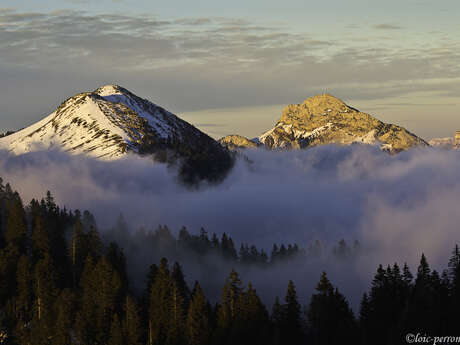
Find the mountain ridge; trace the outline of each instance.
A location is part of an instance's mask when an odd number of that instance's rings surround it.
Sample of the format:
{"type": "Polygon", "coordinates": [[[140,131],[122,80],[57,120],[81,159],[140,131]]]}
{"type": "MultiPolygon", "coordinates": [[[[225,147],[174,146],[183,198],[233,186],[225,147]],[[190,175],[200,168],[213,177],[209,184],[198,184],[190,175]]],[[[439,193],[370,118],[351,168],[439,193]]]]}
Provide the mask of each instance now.
{"type": "MultiPolygon", "coordinates": [[[[399,152],[417,146],[428,146],[427,142],[402,127],[392,124],[385,123],[370,115],[348,105],[340,99],[328,94],[322,94],[308,98],[300,104],[292,104],[285,107],[280,118],[273,128],[261,134],[257,139],[265,147],[271,149],[302,149],[326,144],[348,145],[357,143],[361,144],[378,145],[381,149],[391,152],[399,152]]],[[[227,147],[238,146],[237,143],[232,143],[232,138],[228,136],[220,139],[220,143],[225,142],[227,147]]]]}
{"type": "Polygon", "coordinates": [[[133,151],[138,153],[142,151],[141,145],[147,135],[159,141],[167,141],[174,137],[181,139],[185,131],[189,131],[196,136],[210,137],[165,109],[135,95],[126,89],[116,85],[106,85],[91,92],[78,93],[62,102],[53,113],[32,125],[0,139],[0,147],[8,146],[9,151],[16,153],[22,153],[32,151],[38,147],[47,148],[59,145],[66,151],[77,153],[86,153],[97,158],[118,158],[129,151],[133,151]],[[107,146],[117,146],[111,151],[107,148],[94,149],[95,142],[85,142],[67,137],[69,135],[77,135],[84,131],[89,132],[89,137],[84,139],[91,139],[99,144],[107,143],[107,146]]]}

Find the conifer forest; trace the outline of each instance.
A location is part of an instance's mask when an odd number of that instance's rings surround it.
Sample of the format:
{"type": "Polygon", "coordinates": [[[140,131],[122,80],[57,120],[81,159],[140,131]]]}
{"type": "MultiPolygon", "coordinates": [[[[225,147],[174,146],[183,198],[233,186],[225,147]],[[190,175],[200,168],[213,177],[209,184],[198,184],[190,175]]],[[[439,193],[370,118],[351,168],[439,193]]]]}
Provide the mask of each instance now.
{"type": "MultiPolygon", "coordinates": [[[[269,304],[263,302],[251,282],[242,281],[237,269],[251,264],[267,270],[278,262],[302,255],[307,259],[319,249],[320,243],[305,250],[296,245],[274,245],[270,255],[254,246],[242,244],[238,251],[230,235],[209,236],[203,228],[199,235],[192,235],[183,227],[176,239],[166,226],[160,226],[150,237],[154,251],[156,242],[177,250],[188,250],[198,256],[211,251],[234,266],[222,283],[217,301],[210,301],[198,281],[188,284],[181,262],[173,262],[164,257],[150,265],[141,288],[135,288],[129,278],[131,270],[120,243],[104,241],[98,231],[96,220],[90,212],[60,208],[54,201],[52,194],[24,205],[19,194],[8,184],[0,187],[1,228],[0,247],[0,344],[66,345],[70,344],[145,345],[299,344],[404,344],[406,333],[446,334],[455,335],[460,333],[460,249],[455,245],[445,270],[441,272],[431,269],[427,258],[422,254],[417,271],[412,273],[406,264],[380,265],[362,298],[359,310],[353,310],[338,286],[329,280],[326,271],[316,278],[316,289],[305,306],[299,302],[295,281],[286,281],[283,293],[269,304]]],[[[355,255],[359,248],[357,241],[351,248],[343,240],[333,249],[336,256],[355,255]]]]}

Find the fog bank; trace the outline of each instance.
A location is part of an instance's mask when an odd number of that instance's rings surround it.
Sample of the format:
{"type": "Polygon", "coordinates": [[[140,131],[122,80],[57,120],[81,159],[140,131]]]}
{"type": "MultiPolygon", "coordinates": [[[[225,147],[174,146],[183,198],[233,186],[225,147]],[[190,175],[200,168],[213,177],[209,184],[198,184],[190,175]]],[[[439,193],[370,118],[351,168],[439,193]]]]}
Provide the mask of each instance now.
{"type": "MultiPolygon", "coordinates": [[[[414,272],[422,251],[426,254],[430,264],[436,268],[444,268],[454,244],[460,242],[460,217],[458,198],[460,194],[460,151],[446,151],[430,148],[413,150],[396,155],[389,155],[373,147],[353,146],[347,147],[325,146],[302,151],[274,152],[261,150],[244,152],[252,163],[240,158],[224,183],[216,186],[202,185],[199,190],[190,190],[176,183],[175,172],[161,164],[153,163],[150,159],[131,156],[118,161],[104,162],[55,151],[37,152],[14,157],[4,151],[0,152],[0,176],[20,192],[27,204],[31,198],[41,198],[48,190],[52,191],[58,204],[73,209],[87,209],[94,213],[102,230],[111,227],[121,212],[133,230],[142,226],[149,229],[165,223],[176,233],[183,224],[194,234],[203,226],[209,233],[229,233],[237,243],[250,243],[269,250],[273,243],[296,243],[303,247],[316,238],[331,245],[344,237],[349,243],[355,239],[360,241],[365,251],[364,259],[337,265],[325,259],[318,262],[298,262],[279,271],[274,283],[273,273],[247,272],[242,274],[254,280],[258,291],[270,290],[266,295],[283,294],[288,279],[295,279],[302,296],[308,296],[319,278],[320,270],[327,269],[332,280],[355,302],[368,285],[377,265],[408,262],[414,272]]],[[[207,276],[196,267],[191,267],[188,275],[191,280],[207,276]]],[[[228,274],[226,266],[221,276],[228,274]]],[[[141,257],[147,263],[151,258],[141,257]]]]}

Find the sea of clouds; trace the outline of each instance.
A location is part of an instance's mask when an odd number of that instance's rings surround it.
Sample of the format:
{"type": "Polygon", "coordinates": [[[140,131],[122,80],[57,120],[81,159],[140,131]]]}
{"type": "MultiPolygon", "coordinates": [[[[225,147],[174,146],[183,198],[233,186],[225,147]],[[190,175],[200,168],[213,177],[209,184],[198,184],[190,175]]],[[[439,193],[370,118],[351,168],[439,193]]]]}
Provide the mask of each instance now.
{"type": "MultiPolygon", "coordinates": [[[[50,189],[58,204],[73,209],[88,209],[96,216],[101,232],[111,227],[121,212],[133,231],[139,227],[154,228],[159,224],[166,224],[176,233],[183,224],[194,234],[203,226],[209,233],[229,233],[237,244],[243,242],[257,245],[269,251],[273,243],[296,243],[304,247],[317,238],[330,247],[343,238],[348,242],[359,240],[363,249],[360,259],[345,263],[338,263],[328,258],[306,262],[299,260],[277,271],[242,271],[243,281],[252,280],[261,294],[267,299],[283,294],[288,280],[292,279],[296,282],[299,294],[306,304],[322,270],[326,270],[334,283],[346,294],[356,308],[362,293],[367,289],[378,264],[408,263],[415,272],[421,253],[425,253],[433,268],[444,269],[454,244],[460,243],[460,151],[429,148],[417,149],[391,156],[374,147],[356,145],[347,147],[325,146],[307,150],[283,151],[247,150],[244,154],[250,159],[238,159],[235,166],[224,181],[217,185],[202,184],[197,190],[179,184],[174,169],[154,162],[150,159],[131,156],[117,161],[105,162],[55,151],[34,152],[15,157],[4,151],[0,151],[0,176],[18,190],[27,204],[32,198],[40,198],[50,189]]],[[[206,268],[189,267],[184,263],[189,280],[210,278],[206,268]]],[[[147,248],[127,255],[136,256],[136,266],[145,261],[145,267],[153,260],[147,248]]],[[[223,267],[220,274],[214,274],[222,283],[230,267],[223,267]]]]}

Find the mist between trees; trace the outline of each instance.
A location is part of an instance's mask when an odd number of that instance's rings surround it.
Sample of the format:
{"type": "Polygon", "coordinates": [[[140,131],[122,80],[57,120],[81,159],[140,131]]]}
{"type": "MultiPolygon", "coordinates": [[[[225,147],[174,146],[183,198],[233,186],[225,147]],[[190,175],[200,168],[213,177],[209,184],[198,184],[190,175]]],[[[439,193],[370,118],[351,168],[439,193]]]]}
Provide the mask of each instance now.
{"type": "MultiPolygon", "coordinates": [[[[166,224],[176,237],[183,226],[196,235],[202,226],[209,234],[216,233],[220,239],[225,231],[238,245],[242,243],[254,244],[269,253],[273,244],[297,244],[305,249],[315,239],[331,247],[344,238],[350,245],[357,239],[367,253],[366,258],[351,265],[353,285],[370,280],[376,266],[381,263],[406,262],[415,268],[422,252],[426,253],[433,265],[439,268],[445,264],[447,250],[459,240],[458,227],[460,216],[457,209],[460,181],[460,152],[438,150],[430,148],[414,150],[391,156],[372,147],[354,145],[347,147],[326,146],[307,150],[276,152],[261,150],[244,152],[248,159],[238,159],[233,169],[222,183],[213,186],[202,184],[199,189],[190,190],[178,183],[175,172],[165,165],[152,163],[150,159],[131,156],[118,161],[104,162],[56,151],[36,152],[20,156],[13,156],[4,151],[0,152],[0,171],[4,179],[14,185],[26,201],[44,196],[47,190],[51,190],[58,203],[73,209],[89,209],[97,218],[101,234],[113,227],[120,212],[124,217],[132,234],[140,228],[154,230],[160,224],[166,224]]],[[[339,273],[333,280],[343,282],[339,273]]]]}
{"type": "MultiPolygon", "coordinates": [[[[4,151],[0,153],[0,170],[3,177],[17,188],[25,201],[41,197],[50,189],[58,203],[73,209],[89,209],[97,217],[99,229],[104,238],[106,229],[112,229],[120,212],[124,216],[132,238],[140,227],[154,231],[159,224],[166,224],[176,238],[182,226],[186,226],[190,233],[197,234],[202,226],[210,235],[215,232],[220,239],[224,231],[234,239],[238,251],[241,243],[255,244],[269,254],[274,243],[296,244],[303,249],[316,239],[330,249],[344,238],[350,246],[354,240],[358,240],[366,254],[364,259],[347,264],[347,274],[342,274],[343,269],[322,261],[314,265],[299,262],[296,279],[306,283],[300,291],[313,291],[315,283],[309,273],[318,276],[323,269],[327,269],[331,279],[339,284],[356,307],[378,264],[407,263],[414,269],[423,251],[433,266],[440,269],[445,264],[447,251],[459,240],[458,227],[460,216],[457,210],[458,197],[460,190],[460,152],[431,149],[414,150],[391,156],[375,148],[357,146],[343,147],[327,146],[303,151],[273,152],[262,150],[244,152],[249,159],[239,159],[226,179],[218,185],[210,186],[204,184],[197,190],[190,190],[176,182],[175,173],[165,165],[152,163],[149,159],[132,156],[119,161],[103,162],[55,151],[36,152],[20,156],[13,156],[4,151]]],[[[290,275],[289,269],[282,269],[279,282],[290,275]]],[[[128,243],[120,242],[129,258],[128,243]]]]}
{"type": "MultiPolygon", "coordinates": [[[[89,212],[71,211],[57,206],[50,192],[40,201],[34,199],[25,208],[19,194],[0,182],[0,328],[2,343],[9,344],[226,344],[320,344],[355,343],[396,344],[405,342],[405,334],[416,331],[431,334],[457,334],[460,319],[457,312],[460,305],[460,249],[455,247],[446,268],[441,274],[431,269],[425,256],[421,256],[415,279],[407,264],[378,267],[367,293],[363,294],[358,313],[353,312],[346,297],[329,279],[325,272],[321,273],[314,292],[305,304],[299,301],[298,288],[293,280],[288,280],[283,299],[277,296],[272,303],[263,302],[254,283],[243,283],[239,270],[250,280],[263,272],[271,275],[271,283],[280,280],[281,271],[296,272],[301,261],[312,260],[313,265],[324,257],[321,243],[316,241],[306,250],[295,245],[274,245],[270,257],[255,246],[241,245],[238,253],[231,237],[224,233],[220,240],[214,233],[210,239],[203,228],[198,236],[191,234],[183,227],[177,239],[165,225],[152,232],[140,230],[135,233],[137,240],[129,239],[130,232],[123,218],[119,218],[114,228],[105,232],[108,237],[113,236],[131,245],[148,244],[154,254],[150,257],[166,255],[184,260],[188,267],[208,273],[200,279],[211,290],[220,289],[219,296],[212,302],[198,281],[188,285],[181,264],[176,261],[172,266],[165,257],[150,264],[144,275],[143,287],[135,288],[132,277],[139,264],[130,260],[116,242],[107,243],[100,237],[95,217],[89,212]],[[231,272],[223,276],[220,286],[212,286],[217,274],[231,266],[231,272]]],[[[362,254],[360,246],[356,241],[351,249],[342,239],[326,257],[344,265],[359,258],[362,254]]],[[[132,256],[140,248],[129,249],[132,256]]]]}
{"type": "MultiPolygon", "coordinates": [[[[198,281],[188,285],[183,267],[176,261],[173,265],[164,257],[149,265],[144,275],[143,287],[136,288],[135,270],[145,263],[146,257],[141,263],[128,260],[117,242],[101,240],[95,217],[89,212],[70,211],[57,205],[50,192],[40,201],[33,199],[25,208],[19,194],[0,182],[0,328],[2,343],[9,344],[194,344],[320,344],[357,343],[396,344],[405,342],[405,334],[416,331],[431,334],[458,334],[460,298],[460,251],[458,245],[454,248],[446,269],[441,274],[430,268],[426,257],[422,254],[415,278],[407,265],[379,266],[369,287],[361,299],[358,313],[353,313],[345,295],[329,279],[326,272],[322,272],[314,292],[305,303],[300,302],[295,281],[291,279],[285,284],[284,298],[276,297],[272,303],[263,302],[254,283],[244,283],[238,271],[244,271],[247,280],[251,280],[264,272],[271,276],[271,283],[281,279],[280,272],[289,270],[290,274],[301,269],[296,264],[311,261],[310,266],[325,258],[331,258],[335,267],[340,267],[343,275],[348,273],[346,264],[360,258],[363,253],[357,241],[351,249],[343,239],[325,256],[320,242],[316,241],[306,250],[295,245],[274,245],[270,257],[256,247],[242,244],[238,253],[231,237],[224,233],[220,239],[214,234],[210,239],[204,229],[195,236],[182,227],[176,239],[165,225],[154,231],[139,230],[135,234],[138,240],[129,239],[127,224],[120,216],[115,227],[105,232],[106,237],[113,236],[130,245],[145,243],[154,254],[150,257],[166,255],[184,260],[189,268],[206,272],[201,278],[209,291],[221,290],[213,302],[198,281]],[[224,274],[219,286],[213,287],[214,275],[231,266],[230,274],[224,274]]],[[[132,255],[136,252],[139,248],[131,247],[128,251],[132,255]]],[[[303,278],[314,280],[312,275],[303,278]]]]}

